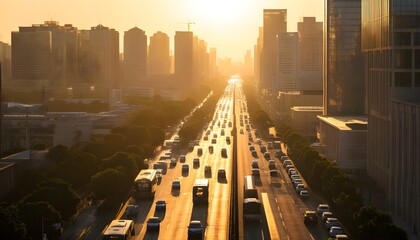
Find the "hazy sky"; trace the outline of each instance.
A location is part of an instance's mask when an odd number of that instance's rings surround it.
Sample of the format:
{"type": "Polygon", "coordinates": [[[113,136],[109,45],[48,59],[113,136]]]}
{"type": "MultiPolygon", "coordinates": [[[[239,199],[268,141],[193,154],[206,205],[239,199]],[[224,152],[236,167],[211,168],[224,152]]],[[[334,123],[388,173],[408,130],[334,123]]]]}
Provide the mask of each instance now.
{"type": "Polygon", "coordinates": [[[144,30],[149,37],[159,30],[169,35],[171,43],[171,49],[173,49],[173,37],[176,31],[187,31],[187,25],[180,23],[190,21],[196,23],[190,26],[195,35],[207,42],[209,47],[216,47],[218,51],[218,58],[230,57],[235,61],[242,61],[246,50],[252,50],[258,35],[258,27],[263,25],[263,8],[286,8],[288,12],[288,31],[296,31],[297,22],[302,20],[302,16],[315,16],[318,21],[323,21],[323,0],[122,0],[116,1],[96,0],[0,0],[0,41],[11,43],[11,31],[18,31],[18,27],[42,23],[46,20],[55,20],[61,24],[72,24],[79,29],[88,29],[99,24],[116,29],[120,34],[120,52],[123,52],[122,43],[124,32],[135,26],[144,30]]]}

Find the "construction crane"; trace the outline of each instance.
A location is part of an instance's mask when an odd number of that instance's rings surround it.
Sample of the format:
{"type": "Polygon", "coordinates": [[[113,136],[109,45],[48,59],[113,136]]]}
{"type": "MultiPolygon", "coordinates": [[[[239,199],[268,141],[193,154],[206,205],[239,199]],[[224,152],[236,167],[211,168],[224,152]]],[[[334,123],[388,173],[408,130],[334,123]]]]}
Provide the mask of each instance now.
{"type": "Polygon", "coordinates": [[[175,23],[186,24],[187,26],[188,32],[190,32],[190,28],[192,24],[195,24],[195,22],[192,22],[188,20],[187,22],[177,22],[175,23]]]}

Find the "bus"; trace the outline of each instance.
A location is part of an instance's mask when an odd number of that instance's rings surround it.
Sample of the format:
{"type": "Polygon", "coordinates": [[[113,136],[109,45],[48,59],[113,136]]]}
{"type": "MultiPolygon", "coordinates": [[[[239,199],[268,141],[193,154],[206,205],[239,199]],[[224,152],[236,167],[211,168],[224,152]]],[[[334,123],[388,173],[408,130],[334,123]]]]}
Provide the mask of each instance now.
{"type": "Polygon", "coordinates": [[[259,199],[255,198],[245,198],[243,202],[243,217],[244,221],[256,221],[260,222],[261,218],[261,203],[259,199]]]}
{"type": "Polygon", "coordinates": [[[252,176],[245,176],[244,179],[244,199],[249,198],[254,198],[258,199],[258,191],[255,187],[254,185],[252,176]]]}
{"type": "Polygon", "coordinates": [[[153,198],[156,191],[158,179],[157,178],[157,170],[155,169],[145,169],[140,171],[140,172],[137,176],[134,181],[134,192],[133,197],[137,199],[142,198],[153,198]]]}
{"type": "Polygon", "coordinates": [[[195,183],[194,183],[192,195],[193,195],[193,203],[208,203],[209,187],[209,180],[207,179],[196,179],[195,183]]]}
{"type": "Polygon", "coordinates": [[[134,222],[131,220],[113,220],[105,229],[103,233],[102,234],[102,239],[105,240],[134,240],[135,238],[135,233],[134,222]]]}

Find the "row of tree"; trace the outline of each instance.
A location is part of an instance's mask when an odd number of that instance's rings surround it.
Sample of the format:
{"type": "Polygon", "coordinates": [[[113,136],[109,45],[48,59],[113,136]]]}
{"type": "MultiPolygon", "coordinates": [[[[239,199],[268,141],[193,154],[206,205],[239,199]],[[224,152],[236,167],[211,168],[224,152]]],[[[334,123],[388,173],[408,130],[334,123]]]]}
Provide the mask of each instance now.
{"type": "MultiPolygon", "coordinates": [[[[143,109],[133,114],[129,125],[112,128],[111,132],[99,138],[93,139],[88,143],[82,146],[68,147],[61,145],[51,148],[48,153],[48,164],[44,169],[26,172],[20,175],[14,191],[7,197],[5,202],[0,205],[0,224],[7,227],[0,231],[0,239],[40,239],[43,224],[45,224],[44,232],[49,234],[49,239],[53,239],[57,236],[51,228],[52,223],[65,221],[71,218],[86,200],[105,200],[105,206],[114,206],[116,202],[126,198],[130,191],[133,181],[139,170],[148,167],[145,159],[154,156],[155,149],[162,144],[165,138],[164,129],[169,125],[174,124],[191,111],[195,104],[194,100],[190,99],[182,101],[167,101],[157,97],[147,101],[149,105],[143,105],[143,109]]],[[[202,94],[202,98],[206,97],[208,93],[202,94]]]]}
{"type": "Polygon", "coordinates": [[[275,127],[278,133],[288,147],[288,154],[298,168],[301,174],[312,188],[322,192],[322,193],[340,220],[347,228],[353,237],[357,239],[407,239],[406,232],[393,223],[391,216],[389,214],[381,212],[372,206],[364,206],[363,199],[350,179],[347,174],[336,165],[320,155],[317,151],[310,147],[310,143],[286,124],[280,123],[275,127]]]}
{"type": "Polygon", "coordinates": [[[195,110],[194,114],[190,117],[188,119],[183,125],[179,132],[179,136],[181,140],[181,146],[186,146],[190,142],[196,139],[199,133],[202,132],[205,123],[209,121],[213,115],[218,100],[221,94],[221,90],[217,91],[214,91],[212,95],[208,97],[206,102],[199,108],[195,110]]]}
{"type": "MultiPolygon", "coordinates": [[[[364,206],[362,197],[358,192],[346,173],[337,167],[337,165],[320,156],[318,152],[310,147],[310,143],[284,122],[279,122],[276,127],[276,131],[288,147],[288,155],[292,160],[310,186],[321,193],[332,207],[334,212],[346,227],[354,239],[400,239],[402,240],[407,239],[406,233],[399,227],[394,224],[390,215],[379,211],[375,208],[371,206],[364,206]]],[[[260,128],[261,132],[267,132],[268,127],[272,126],[267,113],[261,109],[261,107],[255,99],[255,90],[247,86],[244,92],[247,98],[249,111],[255,125],[260,128]]]]}

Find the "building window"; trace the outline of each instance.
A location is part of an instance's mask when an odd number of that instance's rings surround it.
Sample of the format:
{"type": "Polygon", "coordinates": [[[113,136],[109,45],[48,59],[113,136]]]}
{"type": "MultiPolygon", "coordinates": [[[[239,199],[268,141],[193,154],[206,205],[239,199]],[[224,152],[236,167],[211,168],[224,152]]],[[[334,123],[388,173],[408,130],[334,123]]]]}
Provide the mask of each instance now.
{"type": "Polygon", "coordinates": [[[420,69],[420,50],[415,50],[415,67],[416,69],[420,69]]]}
{"type": "Polygon", "coordinates": [[[411,46],[411,33],[409,32],[396,32],[394,36],[394,45],[397,46],[411,46]]]}
{"type": "Polygon", "coordinates": [[[415,81],[414,86],[416,87],[420,87],[420,72],[416,72],[415,75],[415,81]]]}
{"type": "Polygon", "coordinates": [[[415,32],[414,35],[414,45],[416,46],[420,46],[420,32],[415,32]]]}
{"type": "Polygon", "coordinates": [[[411,87],[411,73],[409,72],[396,72],[395,75],[395,87],[411,87]]]}
{"type": "Polygon", "coordinates": [[[395,50],[395,68],[411,68],[412,62],[412,57],[411,50],[395,50]]]}

